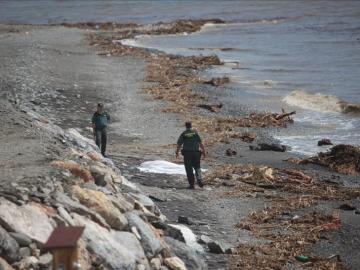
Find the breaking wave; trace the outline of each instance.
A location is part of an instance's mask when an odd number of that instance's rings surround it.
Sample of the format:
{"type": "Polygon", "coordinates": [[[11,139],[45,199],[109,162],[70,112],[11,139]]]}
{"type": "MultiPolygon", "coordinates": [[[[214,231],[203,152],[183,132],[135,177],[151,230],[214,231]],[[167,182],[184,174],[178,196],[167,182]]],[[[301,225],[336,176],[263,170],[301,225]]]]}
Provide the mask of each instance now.
{"type": "Polygon", "coordinates": [[[322,94],[320,93],[312,94],[302,90],[293,91],[283,99],[286,103],[292,106],[296,106],[301,108],[315,111],[326,112],[334,112],[348,114],[356,114],[360,113],[360,104],[356,104],[347,102],[342,100],[335,96],[322,94]]]}

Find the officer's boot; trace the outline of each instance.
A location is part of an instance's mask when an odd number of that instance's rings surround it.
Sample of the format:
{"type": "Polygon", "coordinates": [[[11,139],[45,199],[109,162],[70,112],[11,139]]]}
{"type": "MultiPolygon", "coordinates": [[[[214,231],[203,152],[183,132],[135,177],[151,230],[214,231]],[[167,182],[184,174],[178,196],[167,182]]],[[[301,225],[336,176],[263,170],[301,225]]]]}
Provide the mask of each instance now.
{"type": "Polygon", "coordinates": [[[195,173],[197,181],[199,187],[203,187],[202,179],[202,175],[201,168],[199,168],[195,170],[195,173]]]}

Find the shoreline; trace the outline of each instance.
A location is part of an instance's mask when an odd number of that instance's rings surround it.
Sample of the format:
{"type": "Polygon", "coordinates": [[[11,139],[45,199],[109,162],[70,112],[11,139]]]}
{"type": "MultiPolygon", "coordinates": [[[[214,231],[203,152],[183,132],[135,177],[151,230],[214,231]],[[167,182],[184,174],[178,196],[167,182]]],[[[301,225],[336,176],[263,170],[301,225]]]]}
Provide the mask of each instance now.
{"type": "MultiPolygon", "coordinates": [[[[249,200],[249,194],[238,194],[236,198],[232,197],[223,197],[232,187],[231,179],[223,180],[221,186],[215,185],[215,189],[189,195],[181,186],[185,184],[185,180],[178,177],[154,174],[138,173],[136,167],[140,162],[154,158],[163,157],[171,160],[172,145],[161,148],[161,141],[146,143],[143,149],[132,149],[133,145],[137,144],[136,140],[130,139],[130,143],[124,138],[124,142],[117,143],[110,153],[119,151],[121,155],[114,154],[113,159],[120,168],[128,174],[131,181],[142,184],[144,191],[156,198],[163,196],[166,200],[158,203],[159,206],[172,222],[176,222],[179,214],[198,219],[195,226],[190,226],[198,236],[205,233],[218,240],[225,240],[235,248],[239,243],[238,237],[245,237],[251,243],[256,240],[250,237],[248,230],[238,230],[233,227],[242,219],[246,217],[252,211],[260,210],[270,202],[267,197],[257,193],[249,200]],[[214,192],[218,197],[213,202],[206,201],[210,196],[214,196],[214,192]],[[149,154],[155,147],[158,151],[149,154]],[[138,158],[134,157],[133,152],[137,152],[138,158]],[[126,166],[122,165],[123,162],[131,163],[126,166]],[[129,156],[123,155],[125,149],[129,156]],[[240,213],[240,216],[234,216],[234,213],[240,213]],[[225,181],[229,182],[230,186],[225,185],[225,181]],[[124,148],[124,143],[130,145],[124,148]],[[202,223],[209,225],[209,229],[204,225],[202,223]],[[195,208],[191,209],[195,203],[195,208]]],[[[210,166],[214,163],[218,163],[217,159],[224,163],[251,163],[264,164],[276,167],[292,167],[299,168],[299,166],[282,162],[285,154],[279,153],[252,152],[248,150],[248,144],[240,141],[228,144],[224,143],[215,145],[210,151],[214,152],[213,161],[207,159],[206,163],[210,166]],[[225,157],[225,148],[236,145],[237,149],[241,149],[241,154],[247,157],[225,157]]],[[[156,101],[145,101],[151,103],[155,102],[156,106],[151,106],[151,114],[155,114],[163,120],[172,119],[170,125],[172,131],[179,130],[178,125],[184,120],[177,115],[179,107],[165,109],[168,113],[156,112],[160,108],[164,109],[164,104],[171,105],[171,96],[159,99],[159,95],[166,95],[166,91],[171,87],[175,87],[175,93],[181,89],[193,99],[193,90],[186,80],[186,86],[182,85],[181,76],[179,82],[169,85],[167,81],[163,82],[163,88],[159,93],[153,84],[164,75],[155,73],[152,81],[146,83],[151,84],[150,93],[158,97],[156,101]]],[[[175,72],[175,77],[170,78],[177,78],[176,69],[172,69],[174,65],[180,63],[180,67],[184,69],[182,75],[187,80],[189,76],[191,83],[199,83],[203,80],[185,69],[196,67],[196,71],[208,67],[208,63],[220,63],[216,58],[183,58],[160,53],[161,58],[150,61],[150,65],[157,66],[164,64],[170,66],[169,70],[175,72]]],[[[208,263],[214,267],[209,269],[220,269],[216,267],[226,267],[224,260],[224,255],[215,255],[206,253],[208,263]]],[[[339,176],[318,167],[308,167],[300,166],[301,169],[317,178],[316,174],[321,174],[325,179],[334,175],[339,176]]],[[[131,54],[135,50],[126,48],[115,48],[111,42],[106,44],[110,46],[112,54],[131,54]]],[[[199,124],[206,123],[202,118],[212,117],[215,113],[209,113],[200,108],[195,112],[200,114],[199,124]]],[[[197,103],[185,96],[185,107],[189,106],[192,110],[197,103]]],[[[236,141],[236,136],[243,133],[231,130],[226,130],[225,137],[234,135],[236,141]]],[[[139,50],[134,58],[153,53],[139,50]]],[[[207,102],[206,96],[197,96],[195,91],[195,97],[207,102]]],[[[111,63],[111,57],[105,57],[104,62],[111,63]]],[[[237,260],[236,250],[231,261],[237,260]]],[[[231,119],[225,124],[230,125],[235,121],[231,119]]],[[[169,124],[165,123],[161,128],[169,128],[169,124]]],[[[256,256],[253,254],[242,254],[242,256],[256,256]]],[[[220,122],[220,127],[223,127],[224,123],[220,122]]],[[[175,138],[169,139],[166,140],[170,142],[175,138]]],[[[101,53],[108,55],[107,51],[101,53]]],[[[285,153],[286,157],[291,155],[285,153]]],[[[131,126],[127,121],[126,125],[131,126]]],[[[266,196],[268,192],[265,188],[266,196]]],[[[126,59],[122,56],[121,60],[126,59]]]]}

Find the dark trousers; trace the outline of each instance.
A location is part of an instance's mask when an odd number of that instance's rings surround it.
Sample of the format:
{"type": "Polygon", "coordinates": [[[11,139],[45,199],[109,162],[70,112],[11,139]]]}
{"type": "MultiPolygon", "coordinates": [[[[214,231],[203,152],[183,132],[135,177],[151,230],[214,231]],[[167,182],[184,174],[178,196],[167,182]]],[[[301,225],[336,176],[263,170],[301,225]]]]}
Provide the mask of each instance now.
{"type": "Polygon", "coordinates": [[[194,168],[196,177],[199,186],[202,186],[201,178],[201,170],[200,165],[201,153],[197,151],[190,152],[183,151],[184,163],[185,168],[189,185],[193,187],[195,182],[195,180],[193,170],[194,168]]]}
{"type": "Polygon", "coordinates": [[[107,132],[105,127],[104,129],[100,130],[95,130],[95,140],[96,144],[101,150],[102,155],[105,155],[107,139],[107,132]]]}

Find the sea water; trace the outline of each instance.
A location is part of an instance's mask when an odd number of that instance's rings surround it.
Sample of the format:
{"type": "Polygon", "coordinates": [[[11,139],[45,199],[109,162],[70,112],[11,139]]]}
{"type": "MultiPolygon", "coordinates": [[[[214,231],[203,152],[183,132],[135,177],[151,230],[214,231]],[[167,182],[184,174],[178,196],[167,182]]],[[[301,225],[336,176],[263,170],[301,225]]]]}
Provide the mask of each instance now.
{"type": "Polygon", "coordinates": [[[360,104],[360,1],[307,1],[302,1],[0,1],[0,22],[45,24],[52,23],[87,21],[100,22],[109,21],[147,23],[179,19],[220,18],[228,23],[220,25],[208,24],[198,33],[163,36],[143,36],[125,42],[131,45],[155,48],[171,53],[187,55],[216,54],[228,64],[217,69],[211,69],[211,76],[229,76],[231,81],[231,87],[236,89],[236,97],[239,104],[249,104],[249,93],[256,109],[278,111],[283,107],[289,110],[296,110],[295,124],[289,128],[273,131],[274,136],[292,147],[292,151],[308,155],[315,153],[323,149],[316,146],[318,139],[329,138],[336,144],[341,143],[360,144],[360,122],[359,113],[345,113],[343,106],[347,102],[360,104]]]}

